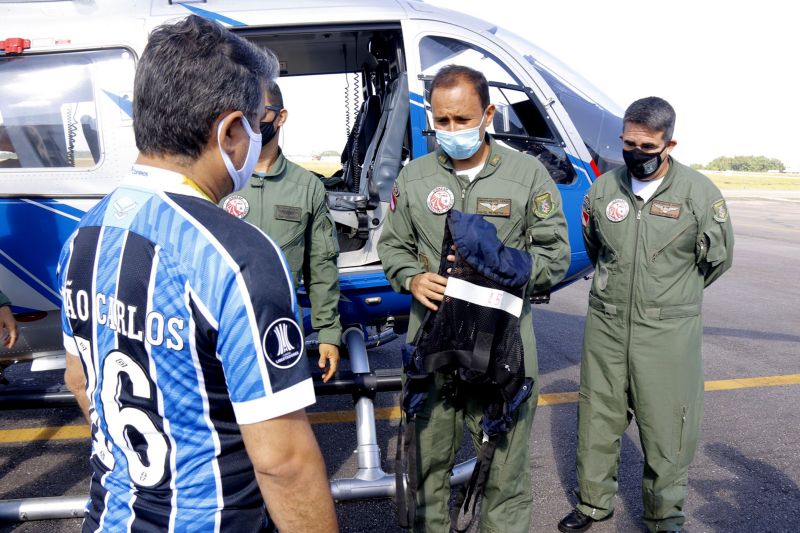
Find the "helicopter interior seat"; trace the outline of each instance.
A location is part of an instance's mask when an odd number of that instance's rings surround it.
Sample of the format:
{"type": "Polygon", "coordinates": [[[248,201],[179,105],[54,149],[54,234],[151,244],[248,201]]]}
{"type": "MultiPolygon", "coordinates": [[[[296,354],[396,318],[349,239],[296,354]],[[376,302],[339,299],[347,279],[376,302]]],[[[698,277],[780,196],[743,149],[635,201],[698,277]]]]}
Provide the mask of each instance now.
{"type": "Polygon", "coordinates": [[[362,174],[366,176],[359,192],[369,197],[368,206],[374,209],[379,201],[389,202],[392,188],[402,166],[402,162],[409,154],[407,139],[409,116],[409,104],[408,81],[406,73],[402,71],[388,84],[377,130],[366,152],[362,174]]]}
{"type": "Polygon", "coordinates": [[[379,122],[364,155],[359,189],[351,192],[339,192],[329,191],[327,197],[329,207],[334,213],[334,219],[337,219],[336,211],[350,211],[355,217],[352,221],[351,231],[345,234],[339,233],[339,244],[342,251],[358,249],[369,239],[370,221],[367,211],[376,209],[381,201],[388,202],[394,182],[401,168],[403,159],[408,157],[407,128],[409,117],[408,81],[405,72],[399,74],[386,85],[379,122]]]}
{"type": "Polygon", "coordinates": [[[351,131],[341,157],[342,171],[342,181],[346,190],[350,192],[356,192],[360,181],[361,166],[363,163],[366,149],[375,133],[381,114],[381,97],[375,94],[367,96],[361,107],[357,116],[356,125],[351,131]]]}

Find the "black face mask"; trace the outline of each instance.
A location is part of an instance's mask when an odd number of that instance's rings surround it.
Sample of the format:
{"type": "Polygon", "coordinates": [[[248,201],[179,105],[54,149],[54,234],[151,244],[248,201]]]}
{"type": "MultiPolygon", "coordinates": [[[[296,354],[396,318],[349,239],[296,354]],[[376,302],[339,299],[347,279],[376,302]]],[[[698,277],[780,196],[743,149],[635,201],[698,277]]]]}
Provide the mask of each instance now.
{"type": "Polygon", "coordinates": [[[273,139],[277,132],[277,128],[275,128],[275,121],[277,120],[277,116],[272,122],[261,122],[260,126],[260,130],[262,137],[261,143],[262,147],[269,143],[273,139]]]}
{"type": "Polygon", "coordinates": [[[647,153],[638,148],[634,148],[630,150],[623,150],[622,154],[626,165],[632,175],[639,180],[645,180],[653,175],[659,169],[663,162],[662,155],[666,147],[657,154],[647,153]]]}

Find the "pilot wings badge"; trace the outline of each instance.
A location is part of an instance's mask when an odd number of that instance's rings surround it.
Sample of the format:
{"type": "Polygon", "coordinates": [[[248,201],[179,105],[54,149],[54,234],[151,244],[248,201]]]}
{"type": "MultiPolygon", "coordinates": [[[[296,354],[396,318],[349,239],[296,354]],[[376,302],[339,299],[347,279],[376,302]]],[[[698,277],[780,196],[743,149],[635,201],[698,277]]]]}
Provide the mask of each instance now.
{"type": "Polygon", "coordinates": [[[681,204],[663,201],[653,200],[649,213],[652,215],[676,219],[680,217],[681,208],[681,204]]]}
{"type": "Polygon", "coordinates": [[[512,201],[510,198],[479,198],[477,200],[477,204],[476,213],[480,215],[484,215],[506,217],[510,217],[512,201]]]}

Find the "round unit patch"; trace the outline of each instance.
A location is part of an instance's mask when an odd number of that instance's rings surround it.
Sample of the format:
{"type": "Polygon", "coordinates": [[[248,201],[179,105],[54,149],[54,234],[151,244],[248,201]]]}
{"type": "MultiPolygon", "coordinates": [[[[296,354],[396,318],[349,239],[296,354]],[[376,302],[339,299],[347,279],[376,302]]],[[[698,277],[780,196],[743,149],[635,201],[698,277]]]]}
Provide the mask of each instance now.
{"type": "Polygon", "coordinates": [[[266,358],[272,365],[278,368],[284,369],[292,367],[300,360],[304,347],[304,339],[301,331],[298,325],[294,320],[287,318],[282,318],[275,321],[267,328],[263,341],[263,346],[266,358]]]}
{"type": "Polygon", "coordinates": [[[242,219],[248,215],[250,207],[247,200],[243,197],[239,195],[232,195],[225,200],[222,207],[230,214],[238,218],[242,219]]]}
{"type": "Polygon", "coordinates": [[[440,186],[433,189],[429,194],[427,198],[427,204],[430,211],[436,214],[444,214],[452,208],[454,204],[454,194],[448,187],[440,186]]]}
{"type": "Polygon", "coordinates": [[[623,199],[613,199],[608,205],[606,209],[606,215],[609,220],[613,222],[619,222],[625,219],[629,212],[629,204],[623,199]]]}

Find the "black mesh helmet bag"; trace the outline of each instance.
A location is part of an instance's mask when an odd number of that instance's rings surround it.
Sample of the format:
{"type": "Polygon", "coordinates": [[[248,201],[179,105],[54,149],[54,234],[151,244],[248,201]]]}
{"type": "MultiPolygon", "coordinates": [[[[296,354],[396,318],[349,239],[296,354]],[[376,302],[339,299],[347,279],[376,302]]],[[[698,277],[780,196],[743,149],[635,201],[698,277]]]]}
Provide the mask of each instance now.
{"type": "MultiPolygon", "coordinates": [[[[447,216],[438,274],[448,277],[444,299],[437,312],[427,312],[413,343],[404,347],[404,361],[406,380],[403,397],[404,425],[401,429],[401,441],[407,451],[414,441],[414,416],[424,404],[431,372],[443,372],[453,375],[456,388],[464,389],[485,399],[484,415],[480,423],[484,433],[484,442],[470,483],[461,489],[453,517],[453,528],[458,531],[465,530],[471,521],[487,477],[497,437],[510,429],[517,409],[532,394],[532,380],[525,377],[524,356],[519,324],[525,290],[531,271],[531,257],[527,252],[504,246],[497,236],[495,226],[479,216],[451,210],[447,216]],[[455,255],[455,263],[448,263],[447,255],[455,255]]],[[[411,475],[401,480],[406,496],[400,523],[413,522],[413,500],[408,500],[415,487],[415,466],[402,454],[399,446],[397,467],[411,475]]],[[[398,483],[398,501],[401,495],[398,483]]]]}

